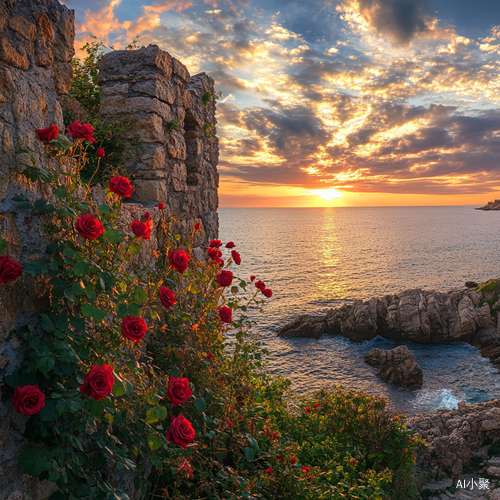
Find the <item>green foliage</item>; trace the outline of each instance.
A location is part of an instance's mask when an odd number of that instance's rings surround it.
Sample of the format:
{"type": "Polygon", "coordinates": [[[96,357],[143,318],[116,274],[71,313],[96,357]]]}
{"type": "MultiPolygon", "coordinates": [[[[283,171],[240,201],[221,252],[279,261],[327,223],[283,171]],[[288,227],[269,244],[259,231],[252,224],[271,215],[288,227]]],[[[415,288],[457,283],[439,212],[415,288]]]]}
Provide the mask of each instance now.
{"type": "MultiPolygon", "coordinates": [[[[268,499],[411,498],[410,475],[414,462],[413,452],[420,441],[407,432],[399,416],[391,418],[384,412],[385,401],[338,388],[299,397],[290,392],[290,381],[265,373],[265,358],[269,354],[253,333],[247,311],[254,307],[261,309],[266,301],[257,289],[235,275],[233,287],[218,287],[215,279],[220,269],[218,263],[192,260],[183,275],[169,266],[168,251],[180,248],[192,255],[195,228],[185,240],[171,231],[175,223],[162,214],[158,229],[162,243],[157,252],[144,248],[145,241],[135,237],[120,215],[122,199],[108,190],[104,201],[97,204],[83,175],[90,155],[82,140],[68,146],[60,139],[44,148],[51,160],[47,168],[38,168],[30,150],[18,151],[32,160],[23,172],[29,182],[44,184],[42,189],[29,192],[52,192],[53,196],[32,201],[25,193],[13,197],[19,209],[43,212],[51,241],[40,258],[23,263],[24,271],[47,280],[51,288],[50,307],[40,312],[38,320],[16,332],[25,342],[25,360],[21,368],[5,379],[12,388],[37,384],[45,396],[45,406],[28,420],[25,436],[38,444],[22,453],[18,462],[27,474],[55,482],[59,489],[50,500],[101,500],[130,498],[119,482],[124,473],[135,478],[135,486],[147,499],[268,499]],[[110,365],[115,382],[109,394],[98,400],[80,392],[86,375],[96,366],[110,365]],[[184,449],[167,439],[173,420],[182,415],[191,423],[196,436],[184,449]],[[122,335],[122,321],[129,316],[141,317],[148,326],[147,338],[133,343],[122,335]],[[93,214],[105,229],[96,239],[82,239],[76,228],[79,216],[93,214]],[[171,378],[187,378],[193,395],[181,404],[174,404],[168,390],[171,378]],[[164,285],[174,291],[176,303],[167,309],[160,303],[159,292],[164,285]],[[222,324],[217,313],[224,303],[234,311],[231,325],[222,324]]],[[[228,255],[223,265],[229,267],[232,261],[228,255]]]]}
{"type": "Polygon", "coordinates": [[[204,106],[209,106],[207,105],[211,102],[215,102],[222,97],[222,92],[220,91],[212,92],[208,92],[208,91],[203,94],[202,98],[202,102],[204,106]]]}
{"type": "Polygon", "coordinates": [[[210,123],[206,123],[204,126],[204,130],[205,136],[207,139],[210,139],[213,135],[215,132],[215,125],[210,123]]]}
{"type": "Polygon", "coordinates": [[[166,125],[167,131],[171,132],[172,131],[177,129],[180,123],[179,118],[177,118],[174,120],[169,122],[168,121],[166,125]]]}

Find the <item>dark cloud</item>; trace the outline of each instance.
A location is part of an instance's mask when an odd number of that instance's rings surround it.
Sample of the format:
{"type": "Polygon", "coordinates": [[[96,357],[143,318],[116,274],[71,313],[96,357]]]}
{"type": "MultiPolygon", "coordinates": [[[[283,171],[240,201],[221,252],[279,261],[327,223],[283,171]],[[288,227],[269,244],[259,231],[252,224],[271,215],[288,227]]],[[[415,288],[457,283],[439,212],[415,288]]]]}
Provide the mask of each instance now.
{"type": "Polygon", "coordinates": [[[360,15],[380,34],[389,36],[396,42],[405,46],[415,37],[431,30],[432,26],[431,24],[435,17],[430,11],[430,0],[358,0],[360,15]]]}

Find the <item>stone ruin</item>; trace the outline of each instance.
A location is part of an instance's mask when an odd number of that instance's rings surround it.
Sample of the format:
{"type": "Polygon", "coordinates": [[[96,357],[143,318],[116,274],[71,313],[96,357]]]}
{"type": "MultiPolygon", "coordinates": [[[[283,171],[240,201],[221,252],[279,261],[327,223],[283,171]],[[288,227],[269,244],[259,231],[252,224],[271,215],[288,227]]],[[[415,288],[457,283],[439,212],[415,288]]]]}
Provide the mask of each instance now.
{"type": "MultiPolygon", "coordinates": [[[[204,73],[190,77],[187,67],[156,46],[134,51],[114,51],[103,57],[99,81],[102,89],[101,111],[104,116],[131,116],[136,120],[131,134],[138,140],[140,148],[125,164],[136,190],[130,203],[124,206],[123,217],[130,222],[149,210],[155,224],[151,239],[142,251],[144,259],[159,246],[155,229],[160,213],[154,208],[161,200],[170,214],[179,214],[178,230],[185,235],[196,221],[203,224],[195,239],[195,256],[201,258],[203,249],[218,233],[218,172],[218,140],[216,136],[215,100],[206,98],[214,95],[214,81],[204,73]]],[[[72,75],[71,59],[74,55],[74,13],[55,0],[0,0],[0,237],[8,242],[8,250],[0,250],[0,257],[7,254],[21,263],[34,258],[33,252],[44,248],[47,241],[43,233],[43,216],[30,209],[17,209],[12,197],[23,192],[33,201],[42,196],[40,188],[21,175],[26,159],[15,152],[18,146],[42,150],[34,130],[54,124],[64,131],[61,99],[71,89],[72,75]]],[[[54,491],[54,483],[40,482],[22,473],[17,463],[18,454],[31,445],[22,437],[28,417],[17,413],[10,400],[13,392],[4,382],[4,378],[20,366],[23,356],[23,342],[15,333],[18,327],[38,321],[35,313],[48,305],[47,284],[43,281],[25,274],[19,280],[0,286],[0,496],[4,500],[43,500],[54,491]]]]}

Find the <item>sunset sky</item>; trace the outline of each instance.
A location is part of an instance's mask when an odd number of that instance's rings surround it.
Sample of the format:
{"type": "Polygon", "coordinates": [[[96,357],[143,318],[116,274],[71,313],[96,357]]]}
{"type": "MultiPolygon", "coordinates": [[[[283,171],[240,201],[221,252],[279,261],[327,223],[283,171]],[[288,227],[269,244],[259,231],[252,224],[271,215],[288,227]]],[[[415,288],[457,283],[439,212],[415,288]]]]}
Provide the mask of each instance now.
{"type": "Polygon", "coordinates": [[[220,149],[220,206],[341,206],[482,204],[500,196],[500,76],[500,3],[489,0],[162,0],[65,0],[65,4],[77,12],[77,49],[93,35],[119,49],[139,34],[141,44],[155,43],[183,62],[192,74],[204,71],[212,76],[224,96],[217,112],[220,149]]]}

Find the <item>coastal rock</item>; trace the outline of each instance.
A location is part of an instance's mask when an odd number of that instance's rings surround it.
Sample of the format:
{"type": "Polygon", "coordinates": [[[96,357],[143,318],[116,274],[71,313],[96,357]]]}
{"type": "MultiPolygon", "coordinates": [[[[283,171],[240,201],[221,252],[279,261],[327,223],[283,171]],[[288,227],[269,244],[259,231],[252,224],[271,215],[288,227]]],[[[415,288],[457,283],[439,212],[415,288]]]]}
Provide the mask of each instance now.
{"type": "Polygon", "coordinates": [[[426,446],[420,449],[417,456],[419,465],[432,476],[438,479],[448,476],[458,478],[463,472],[463,468],[471,464],[475,457],[487,458],[487,453],[491,444],[500,441],[500,399],[484,403],[467,405],[463,402],[459,403],[457,409],[452,410],[438,409],[435,413],[417,415],[406,420],[406,427],[420,434],[426,440],[426,446]]]}
{"type": "Polygon", "coordinates": [[[421,387],[423,380],[423,373],[421,368],[418,364],[412,351],[405,346],[399,346],[391,350],[372,349],[365,357],[365,362],[373,365],[380,366],[378,374],[384,381],[412,389],[421,387]]]}
{"type": "Polygon", "coordinates": [[[303,315],[280,329],[277,335],[281,337],[311,337],[318,338],[325,333],[338,334],[355,341],[369,340],[378,335],[388,339],[412,341],[418,343],[447,343],[457,341],[472,341],[479,330],[496,328],[498,312],[497,304],[500,288],[500,283],[493,281],[485,284],[485,291],[481,290],[481,285],[476,289],[465,289],[453,290],[447,293],[417,289],[405,290],[401,293],[372,299],[366,301],[358,300],[351,304],[332,309],[323,317],[315,318],[303,315]]]}

